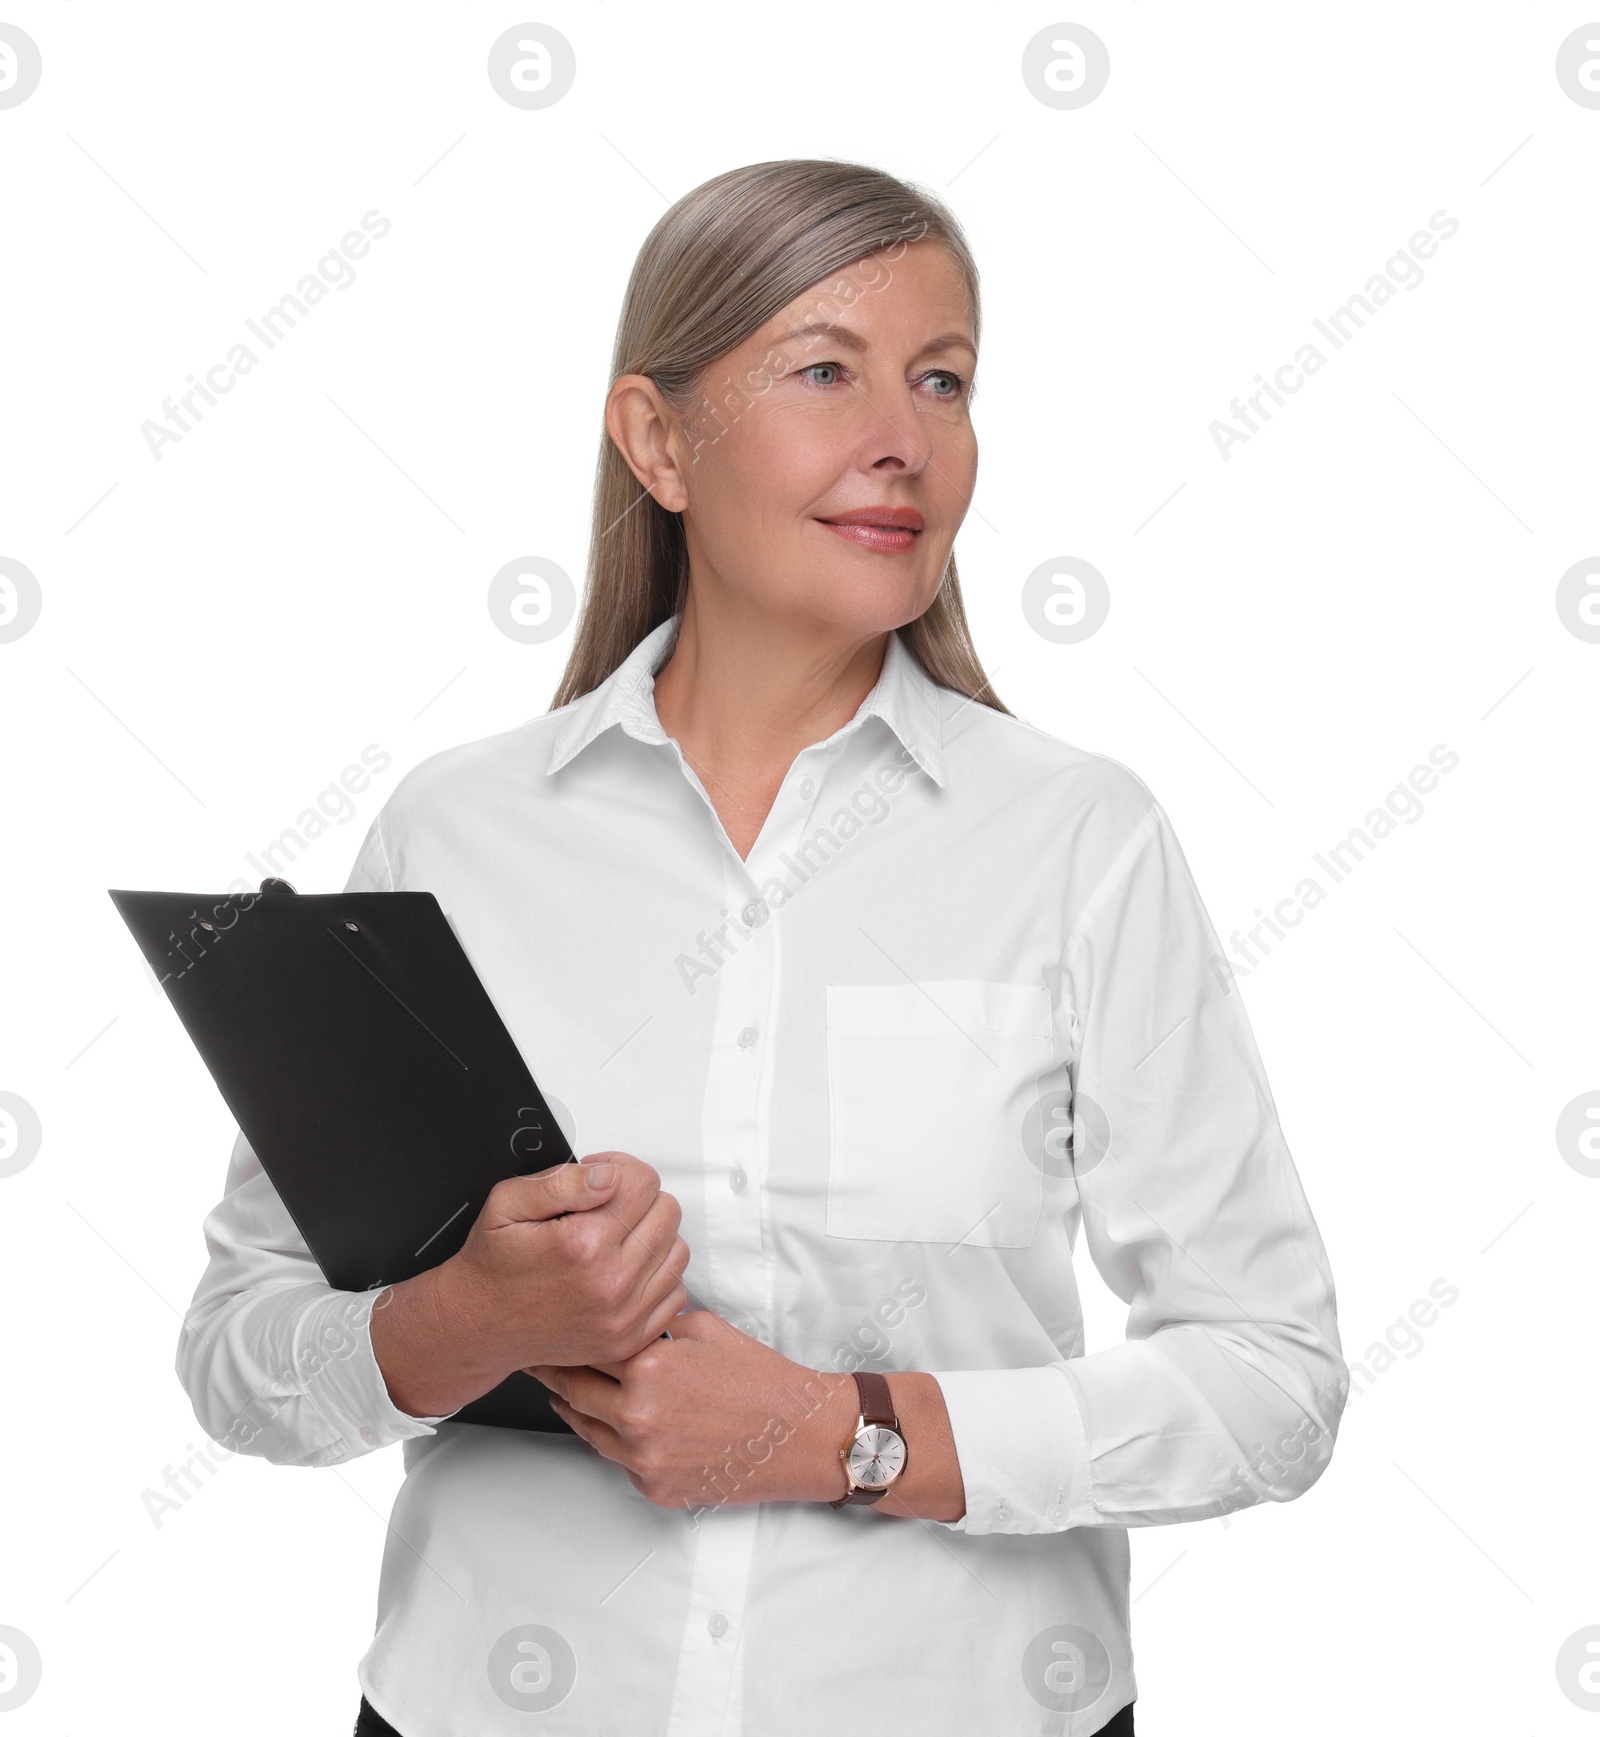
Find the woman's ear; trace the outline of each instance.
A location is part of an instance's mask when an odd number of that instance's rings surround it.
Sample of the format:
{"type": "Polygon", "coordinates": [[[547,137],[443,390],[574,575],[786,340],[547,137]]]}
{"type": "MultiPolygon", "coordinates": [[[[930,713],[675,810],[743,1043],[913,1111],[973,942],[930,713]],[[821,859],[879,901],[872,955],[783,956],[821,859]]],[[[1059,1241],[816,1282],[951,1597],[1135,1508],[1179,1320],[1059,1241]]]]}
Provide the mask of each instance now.
{"type": "Polygon", "coordinates": [[[644,375],[623,375],[614,382],[605,405],[605,423],[609,435],[640,483],[666,511],[681,512],[688,506],[688,492],[680,459],[681,443],[677,436],[677,419],[654,381],[644,375]]]}

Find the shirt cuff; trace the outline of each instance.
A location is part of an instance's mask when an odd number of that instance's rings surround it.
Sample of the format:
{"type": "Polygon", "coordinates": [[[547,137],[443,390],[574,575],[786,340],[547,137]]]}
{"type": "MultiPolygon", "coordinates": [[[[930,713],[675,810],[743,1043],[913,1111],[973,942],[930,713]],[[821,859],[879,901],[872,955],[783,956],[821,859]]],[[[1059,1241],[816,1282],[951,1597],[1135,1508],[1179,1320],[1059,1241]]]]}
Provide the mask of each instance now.
{"type": "Polygon", "coordinates": [[[1054,1532],[1093,1521],[1088,1450],[1082,1414],[1062,1363],[1030,1368],[933,1373],[944,1397],[966,1495],[966,1512],[959,1521],[933,1523],[974,1534],[1054,1532]]]}
{"type": "Polygon", "coordinates": [[[306,1323],[312,1330],[306,1393],[338,1438],[325,1455],[330,1459],[352,1458],[412,1437],[431,1434],[446,1417],[416,1417],[400,1410],[391,1399],[372,1345],[370,1323],[380,1290],[358,1293],[335,1292],[327,1301],[327,1312],[306,1323]]]}

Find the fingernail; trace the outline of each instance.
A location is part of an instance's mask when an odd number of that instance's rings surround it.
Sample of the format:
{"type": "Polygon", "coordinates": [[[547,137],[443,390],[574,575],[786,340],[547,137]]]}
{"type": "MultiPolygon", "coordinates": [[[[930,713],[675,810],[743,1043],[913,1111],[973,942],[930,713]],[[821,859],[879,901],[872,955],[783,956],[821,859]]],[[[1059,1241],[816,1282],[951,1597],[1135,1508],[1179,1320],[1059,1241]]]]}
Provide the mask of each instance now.
{"type": "Polygon", "coordinates": [[[609,1162],[585,1165],[589,1188],[598,1190],[608,1187],[615,1180],[616,1164],[609,1162]]]}

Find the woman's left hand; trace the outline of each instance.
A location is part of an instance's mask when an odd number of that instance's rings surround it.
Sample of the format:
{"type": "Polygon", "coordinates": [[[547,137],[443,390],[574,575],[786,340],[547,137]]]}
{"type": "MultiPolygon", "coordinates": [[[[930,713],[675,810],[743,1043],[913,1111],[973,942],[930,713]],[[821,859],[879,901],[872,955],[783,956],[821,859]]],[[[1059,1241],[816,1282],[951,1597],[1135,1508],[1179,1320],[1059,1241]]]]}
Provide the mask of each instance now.
{"type": "Polygon", "coordinates": [[[622,1363],[575,1367],[536,1365],[526,1370],[553,1391],[555,1411],[602,1455],[621,1464],[636,1489],[657,1505],[676,1507],[789,1500],[824,1501],[844,1495],[848,1482],[839,1454],[858,1418],[852,1377],[803,1367],[709,1311],[693,1309],[672,1319],[670,1340],[656,1340],[622,1363]]]}

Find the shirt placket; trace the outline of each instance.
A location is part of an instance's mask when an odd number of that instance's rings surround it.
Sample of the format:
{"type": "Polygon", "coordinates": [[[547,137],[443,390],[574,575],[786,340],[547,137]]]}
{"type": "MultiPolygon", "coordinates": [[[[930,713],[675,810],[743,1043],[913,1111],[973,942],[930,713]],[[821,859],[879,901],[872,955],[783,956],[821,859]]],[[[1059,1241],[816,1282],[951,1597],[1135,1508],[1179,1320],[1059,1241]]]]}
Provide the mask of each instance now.
{"type": "MultiPolygon", "coordinates": [[[[708,938],[716,966],[711,1041],[702,1114],[705,1241],[688,1276],[701,1301],[725,1313],[737,1328],[770,1344],[774,1281],[763,1235],[774,1032],[779,1002],[781,953],[777,915],[760,892],[765,858],[796,840],[817,796],[821,776],[796,761],[776,800],[794,813],[786,825],[784,808],[747,863],[727,844],[720,859],[720,925],[708,938]]],[[[667,1737],[739,1737],[742,1697],[741,1642],[760,1508],[742,1499],[740,1484],[762,1448],[731,1440],[714,1467],[710,1505],[691,1517],[696,1530],[685,1624],[667,1737]]]]}

